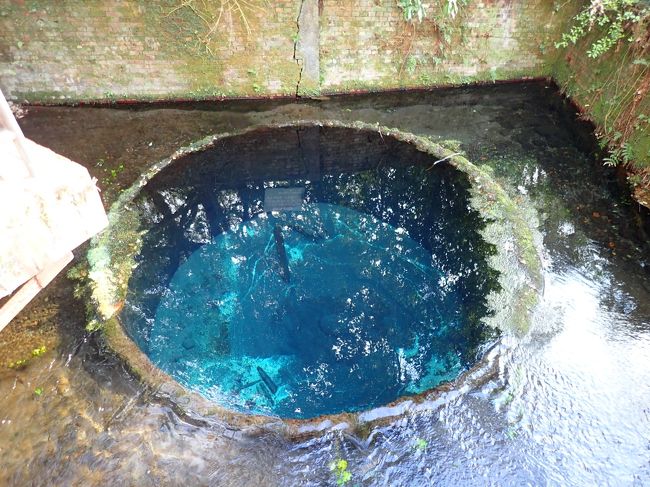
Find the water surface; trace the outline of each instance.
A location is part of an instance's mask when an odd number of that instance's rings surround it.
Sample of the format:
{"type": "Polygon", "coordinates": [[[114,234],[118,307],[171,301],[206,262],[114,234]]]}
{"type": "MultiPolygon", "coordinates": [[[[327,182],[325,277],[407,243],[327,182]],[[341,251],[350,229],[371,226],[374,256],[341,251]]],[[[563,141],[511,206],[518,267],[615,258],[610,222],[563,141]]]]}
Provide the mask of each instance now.
{"type": "Polygon", "coordinates": [[[220,141],[217,146],[181,159],[152,179],[136,202],[145,234],[121,318],[128,332],[153,362],[183,384],[222,405],[241,412],[306,418],[383,406],[405,395],[418,394],[456,377],[475,362],[497,333],[481,323],[487,312],[485,296],[498,288],[496,272],[488,267],[487,260],[495,251],[479,235],[485,223],[470,206],[467,177],[457,170],[406,145],[372,132],[316,127],[262,130],[220,141]]]}
{"type": "MultiPolygon", "coordinates": [[[[0,380],[0,480],[9,485],[103,485],[107,483],[147,485],[335,485],[329,462],[345,457],[355,485],[650,485],[650,255],[647,236],[641,235],[634,204],[618,191],[615,176],[599,168],[557,95],[541,83],[412,94],[338,98],[326,102],[223,105],[216,107],[170,107],[136,111],[86,108],[37,108],[21,123],[29,137],[87,164],[102,181],[107,199],[120,187],[130,184],[144,165],[167,156],[178,146],[207,134],[260,122],[327,117],[375,122],[442,139],[458,139],[473,161],[489,164],[522,204],[535,206],[545,240],[545,290],[530,333],[522,338],[507,335],[489,357],[473,386],[448,393],[428,411],[414,412],[360,440],[332,432],[307,442],[291,443],[274,434],[249,439],[216,422],[204,423],[195,418],[177,415],[162,392],[143,390],[110,356],[82,333],[83,312],[68,305],[39,319],[48,297],[59,302],[73,292],[63,278],[30,308],[31,319],[45,323],[58,347],[19,373],[4,368],[0,380]],[[105,167],[116,167],[125,162],[125,168],[114,180],[105,167]],[[43,395],[36,397],[34,387],[43,387],[43,395]]],[[[20,336],[13,325],[0,335],[6,357],[11,355],[22,337],[36,334],[24,314],[18,322],[25,332],[20,336]]]]}

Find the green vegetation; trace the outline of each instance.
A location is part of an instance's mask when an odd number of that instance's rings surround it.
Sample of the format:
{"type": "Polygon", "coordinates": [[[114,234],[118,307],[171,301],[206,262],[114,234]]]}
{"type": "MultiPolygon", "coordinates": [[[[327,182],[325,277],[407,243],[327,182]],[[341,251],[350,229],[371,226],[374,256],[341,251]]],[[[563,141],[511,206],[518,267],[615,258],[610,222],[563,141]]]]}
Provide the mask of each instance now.
{"type": "Polygon", "coordinates": [[[120,163],[116,168],[109,168],[103,166],[107,163],[104,159],[100,158],[95,165],[98,168],[102,169],[107,175],[108,181],[115,181],[119,175],[125,168],[124,164],[120,163]]]}
{"type": "Polygon", "coordinates": [[[111,168],[109,174],[110,172],[110,176],[111,180],[115,181],[120,173],[123,172],[124,168],[125,168],[124,164],[120,163],[116,168],[111,168]]]}
{"type": "MultiPolygon", "coordinates": [[[[433,4],[424,3],[420,0],[397,0],[397,5],[401,9],[404,20],[411,28],[406,31],[403,37],[404,40],[399,48],[402,53],[402,60],[399,71],[400,77],[404,71],[411,77],[415,76],[418,66],[424,67],[428,66],[435,69],[445,61],[453,51],[452,47],[455,41],[461,44],[465,43],[464,32],[460,21],[457,17],[460,11],[460,7],[468,4],[469,0],[447,0],[433,4]],[[417,27],[426,18],[431,19],[423,27],[423,31],[419,35],[432,36],[429,52],[412,55],[413,44],[416,37],[417,27]]],[[[436,81],[427,74],[420,74],[419,78],[420,84],[431,84],[436,81]]],[[[475,81],[475,79],[468,79],[467,82],[475,81]]]]}
{"type": "Polygon", "coordinates": [[[39,357],[43,355],[47,350],[45,345],[42,345],[42,346],[35,349],[33,349],[31,353],[32,357],[39,357]]]}
{"type": "Polygon", "coordinates": [[[40,397],[43,393],[43,388],[41,387],[37,387],[34,389],[34,393],[35,395],[40,397]]]}
{"type": "Polygon", "coordinates": [[[31,361],[36,358],[40,357],[46,353],[47,349],[45,345],[39,347],[32,350],[30,356],[10,362],[7,365],[8,368],[16,370],[21,370],[28,366],[31,361]]]}
{"type": "MultiPolygon", "coordinates": [[[[586,110],[585,117],[592,117],[598,126],[597,134],[605,151],[604,164],[610,166],[624,165],[632,170],[628,179],[632,186],[650,186],[650,138],[647,134],[650,124],[647,116],[640,112],[646,108],[645,96],[650,84],[650,60],[648,54],[647,26],[650,22],[650,6],[646,0],[590,0],[582,6],[558,41],[554,43],[556,49],[577,46],[576,52],[570,52],[567,57],[568,64],[584,56],[593,60],[584,67],[582,63],[573,65],[564,73],[559,73],[578,91],[568,95],[576,95],[586,110]],[[574,80],[576,76],[588,77],[591,86],[586,88],[574,80]],[[614,47],[625,45],[623,49],[617,48],[616,55],[606,56],[614,47]],[[588,69],[587,73],[575,72],[588,69]]],[[[424,85],[430,85],[443,78],[429,72],[445,62],[454,51],[453,46],[463,34],[462,26],[454,21],[469,0],[448,0],[426,3],[421,0],[396,0],[405,22],[413,28],[404,33],[399,77],[406,75],[424,85]],[[435,27],[435,38],[426,54],[412,52],[416,29],[427,18],[435,27]]],[[[464,84],[476,80],[495,81],[504,75],[494,66],[488,66],[477,76],[467,78],[447,74],[443,81],[449,84],[464,84]]],[[[545,56],[553,42],[550,38],[539,43],[539,49],[545,56]]],[[[557,3],[555,11],[565,8],[568,2],[557,3]]],[[[403,86],[411,86],[410,81],[403,86]]]]}
{"type": "Polygon", "coordinates": [[[84,300],[88,297],[87,294],[86,286],[88,282],[88,265],[86,260],[69,269],[66,275],[70,280],[75,281],[73,292],[73,296],[77,299],[84,300]]]}
{"type": "Polygon", "coordinates": [[[638,23],[649,13],[647,8],[642,8],[640,0],[591,0],[573,19],[573,24],[570,30],[562,35],[561,40],[555,44],[557,48],[566,48],[570,44],[574,45],[596,27],[601,31],[601,35],[593,41],[587,51],[587,57],[596,58],[609,50],[621,40],[626,38],[632,42],[633,38],[628,36],[631,24],[638,23]]]}
{"type": "Polygon", "coordinates": [[[428,443],[425,439],[419,438],[415,440],[414,445],[415,450],[424,451],[428,448],[428,443]]]}
{"type": "Polygon", "coordinates": [[[344,459],[337,459],[330,464],[330,470],[333,471],[335,476],[337,485],[342,486],[347,484],[352,478],[352,474],[348,470],[348,462],[344,459]]]}
{"type": "Polygon", "coordinates": [[[411,55],[407,58],[406,63],[406,70],[409,74],[413,74],[414,73],[418,63],[418,60],[416,56],[412,55],[411,55]]]}
{"type": "Polygon", "coordinates": [[[460,5],[467,5],[469,0],[446,0],[445,5],[445,11],[450,18],[455,18],[458,13],[460,9],[460,5]]]}
{"type": "MultiPolygon", "coordinates": [[[[635,160],[634,151],[632,147],[628,143],[624,143],[620,146],[613,146],[610,151],[609,155],[604,158],[604,164],[611,167],[615,167],[622,163],[627,165],[628,164],[635,160]]],[[[601,139],[601,142],[603,142],[607,139],[601,139]]],[[[613,141],[616,142],[617,138],[613,141]]],[[[620,132],[616,133],[620,135],[620,132]]]]}
{"type": "MultiPolygon", "coordinates": [[[[428,4],[422,2],[422,0],[397,0],[397,3],[403,14],[404,20],[408,22],[415,22],[415,20],[422,22],[427,15],[428,4]]],[[[467,5],[469,0],[445,0],[443,4],[443,9],[447,16],[453,19],[456,17],[460,10],[460,5],[467,5]]]]}
{"type": "Polygon", "coordinates": [[[94,314],[91,303],[91,290],[89,278],[88,260],[83,260],[83,261],[75,265],[66,274],[69,280],[74,281],[73,296],[86,305],[86,314],[87,322],[85,330],[91,333],[101,329],[101,325],[98,320],[94,318],[94,314]]]}
{"type": "Polygon", "coordinates": [[[404,20],[408,22],[418,20],[418,22],[422,22],[426,15],[425,4],[420,0],[398,0],[398,5],[403,12],[404,20]]]}
{"type": "Polygon", "coordinates": [[[125,169],[125,165],[121,163],[113,167],[106,167],[108,162],[101,158],[94,165],[105,175],[99,177],[100,183],[100,187],[105,190],[107,195],[110,195],[111,193],[120,189],[118,179],[125,169]]]}
{"type": "Polygon", "coordinates": [[[19,370],[24,368],[28,365],[29,359],[19,359],[8,364],[8,368],[19,370]]]}
{"type": "Polygon", "coordinates": [[[583,118],[591,119],[596,124],[596,134],[604,154],[603,163],[608,166],[625,166],[630,184],[637,191],[650,192],[650,142],[648,118],[647,114],[650,109],[647,93],[650,88],[650,69],[648,27],[650,23],[650,4],[644,0],[589,0],[573,18],[568,30],[554,46],[565,49],[554,69],[554,77],[562,86],[567,95],[575,99],[584,109],[583,118]]]}

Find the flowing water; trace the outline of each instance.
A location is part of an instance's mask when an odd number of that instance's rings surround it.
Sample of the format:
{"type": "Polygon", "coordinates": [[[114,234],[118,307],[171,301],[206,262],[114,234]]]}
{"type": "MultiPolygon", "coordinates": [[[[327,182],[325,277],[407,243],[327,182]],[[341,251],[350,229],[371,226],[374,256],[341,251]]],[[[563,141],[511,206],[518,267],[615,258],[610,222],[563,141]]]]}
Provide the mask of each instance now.
{"type": "Polygon", "coordinates": [[[536,83],[428,92],[333,98],[329,101],[236,103],[130,109],[88,108],[35,108],[20,122],[29,137],[87,165],[100,179],[106,201],[111,201],[119,189],[129,185],[146,165],[170,154],[177,147],[208,134],[261,123],[330,118],[375,122],[443,140],[456,139],[474,162],[490,165],[495,175],[523,205],[535,208],[543,238],[545,291],[525,337],[505,335],[463,386],[451,389],[426,408],[413,411],[358,438],[334,431],[306,441],[290,441],[275,433],[250,437],[217,422],[181,414],[162,392],[141,387],[83,328],[83,308],[72,300],[72,284],[62,276],[0,336],[3,356],[12,361],[44,342],[49,350],[20,370],[3,368],[0,379],[0,484],[13,485],[336,485],[336,471],[330,471],[331,462],[346,459],[351,485],[650,485],[650,252],[635,205],[619,190],[615,176],[602,169],[590,154],[589,140],[552,88],[536,83]]]}

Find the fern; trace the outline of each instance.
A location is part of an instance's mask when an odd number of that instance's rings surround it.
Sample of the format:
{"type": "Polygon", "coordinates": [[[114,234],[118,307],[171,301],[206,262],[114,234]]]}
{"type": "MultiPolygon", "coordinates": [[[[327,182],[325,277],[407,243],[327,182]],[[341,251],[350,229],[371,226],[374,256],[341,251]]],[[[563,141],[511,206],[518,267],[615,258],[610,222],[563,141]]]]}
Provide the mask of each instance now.
{"type": "Polygon", "coordinates": [[[635,160],[636,159],[635,154],[633,148],[630,144],[626,143],[622,145],[622,152],[623,162],[627,164],[635,160]]]}
{"type": "Polygon", "coordinates": [[[604,165],[611,167],[615,167],[622,163],[626,165],[630,163],[635,160],[635,155],[632,146],[627,143],[625,143],[620,146],[612,148],[609,154],[605,157],[603,161],[604,165]]]}

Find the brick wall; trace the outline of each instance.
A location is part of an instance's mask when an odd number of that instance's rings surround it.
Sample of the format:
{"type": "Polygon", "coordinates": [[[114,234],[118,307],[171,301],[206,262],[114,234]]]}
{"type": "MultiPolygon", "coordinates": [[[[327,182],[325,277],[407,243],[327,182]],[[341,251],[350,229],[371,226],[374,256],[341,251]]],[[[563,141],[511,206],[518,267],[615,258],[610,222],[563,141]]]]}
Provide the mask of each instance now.
{"type": "MultiPolygon", "coordinates": [[[[395,0],[252,0],[248,3],[261,7],[246,11],[246,23],[235,13],[222,15],[218,28],[211,32],[218,10],[204,11],[181,7],[181,0],[3,0],[0,4],[0,86],[8,97],[18,100],[64,102],[101,99],[126,99],[197,98],[227,96],[305,95],[356,89],[383,89],[515,78],[550,74],[547,52],[557,34],[558,19],[553,14],[553,0],[471,0],[453,20],[440,12],[439,1],[430,1],[429,16],[423,23],[406,23],[395,0]]],[[[218,7],[219,1],[207,2],[218,7]]]]}
{"type": "Polygon", "coordinates": [[[422,23],[405,23],[401,11],[393,0],[323,0],[321,24],[321,74],[325,91],[344,91],[350,88],[427,86],[433,84],[454,84],[472,81],[518,78],[524,76],[542,76],[548,74],[547,64],[548,48],[557,31],[552,2],[544,0],[516,1],[512,0],[482,1],[470,1],[453,20],[436,5],[444,2],[431,2],[428,16],[422,23]]]}
{"type": "Polygon", "coordinates": [[[32,1],[14,0],[0,3],[0,86],[10,98],[36,101],[129,98],[199,98],[205,96],[253,96],[264,93],[285,94],[295,93],[299,67],[293,57],[294,41],[299,4],[293,0],[274,0],[265,11],[247,11],[246,15],[251,31],[249,35],[240,17],[235,14],[223,15],[216,32],[204,43],[209,26],[190,8],[172,9],[181,2],[170,1],[102,0],[80,0],[32,1]]]}

